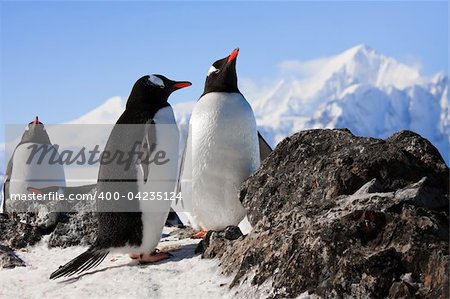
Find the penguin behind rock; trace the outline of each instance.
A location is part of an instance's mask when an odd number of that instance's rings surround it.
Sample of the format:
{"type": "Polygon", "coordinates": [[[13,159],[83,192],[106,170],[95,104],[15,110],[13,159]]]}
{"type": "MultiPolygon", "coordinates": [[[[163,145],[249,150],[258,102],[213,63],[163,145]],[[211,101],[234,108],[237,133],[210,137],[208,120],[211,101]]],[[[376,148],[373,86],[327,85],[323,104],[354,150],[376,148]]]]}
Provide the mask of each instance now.
{"type": "Polygon", "coordinates": [[[2,210],[4,213],[11,212],[40,212],[37,221],[37,226],[49,227],[55,223],[57,215],[56,213],[43,213],[43,209],[52,209],[50,206],[56,207],[52,203],[42,204],[35,202],[12,200],[12,197],[15,197],[28,194],[27,188],[31,185],[38,188],[42,188],[57,184],[63,187],[65,186],[65,175],[63,166],[59,163],[52,163],[52,160],[57,161],[59,157],[58,148],[52,144],[44,125],[36,116],[35,120],[29,123],[26,128],[19,143],[16,147],[7,165],[3,187],[3,197],[2,210]],[[42,151],[47,154],[41,156],[42,151]]]}
{"type": "Polygon", "coordinates": [[[222,230],[231,225],[238,225],[247,213],[238,198],[238,192],[241,184],[246,179],[259,167],[261,161],[271,150],[257,130],[255,118],[252,108],[239,90],[237,82],[236,63],[239,49],[235,49],[230,55],[213,63],[207,74],[204,91],[195,106],[191,116],[187,143],[182,162],[180,186],[185,206],[190,205],[188,213],[191,225],[202,230],[193,237],[203,237],[206,230],[222,230]]]}
{"type": "Polygon", "coordinates": [[[154,251],[161,237],[161,233],[170,208],[171,201],[154,201],[128,200],[132,197],[143,196],[145,192],[173,193],[176,183],[178,160],[178,150],[179,134],[172,108],[167,101],[169,96],[173,91],[190,86],[190,81],[175,82],[161,75],[151,75],[140,78],[134,85],[127,102],[125,111],[120,117],[113,129],[106,144],[104,152],[113,154],[118,153],[132,154],[135,149],[136,144],[140,145],[140,156],[134,158],[133,162],[127,167],[119,163],[107,163],[102,160],[100,164],[97,186],[97,194],[108,194],[112,195],[118,194],[119,200],[107,201],[100,199],[98,195],[96,200],[99,224],[97,236],[93,245],[85,252],[75,258],[51,274],[50,279],[71,275],[88,270],[100,264],[109,252],[126,253],[138,253],[143,261],[148,262],[157,261],[168,257],[165,253],[148,253],[154,251]],[[160,151],[165,151],[165,163],[157,165],[145,162],[142,157],[148,157],[160,151]],[[125,200],[120,199],[125,196],[125,200]]]}

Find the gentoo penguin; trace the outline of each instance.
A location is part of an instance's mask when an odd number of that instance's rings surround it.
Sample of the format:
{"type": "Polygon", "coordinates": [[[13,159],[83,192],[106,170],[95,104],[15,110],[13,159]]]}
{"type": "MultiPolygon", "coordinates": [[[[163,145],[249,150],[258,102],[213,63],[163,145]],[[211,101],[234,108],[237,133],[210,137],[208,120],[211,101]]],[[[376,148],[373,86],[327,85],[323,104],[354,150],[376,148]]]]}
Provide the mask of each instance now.
{"type": "Polygon", "coordinates": [[[170,94],[176,90],[190,86],[191,82],[183,81],[173,81],[161,75],[150,75],[138,79],[134,85],[127,102],[125,110],[112,130],[103,153],[112,156],[118,153],[124,153],[129,157],[133,157],[133,163],[122,163],[118,160],[113,163],[107,161],[102,158],[100,165],[97,184],[97,206],[99,226],[96,241],[88,250],[75,258],[51,274],[50,279],[71,275],[88,270],[100,264],[109,252],[124,253],[141,253],[141,257],[146,261],[157,261],[168,256],[163,253],[148,253],[154,251],[161,237],[161,233],[170,208],[171,200],[139,200],[147,194],[154,192],[169,193],[174,191],[175,187],[178,168],[178,151],[179,133],[175,121],[173,110],[167,101],[170,94]],[[164,163],[148,163],[142,158],[161,151],[165,152],[164,163]],[[106,200],[99,198],[99,194],[117,196],[118,200],[106,200]],[[143,253],[147,253],[147,258],[143,258],[143,253]],[[140,146],[136,153],[136,145],[140,146]]]}
{"type": "MultiPolygon", "coordinates": [[[[40,212],[45,205],[39,206],[39,203],[34,203],[29,201],[11,200],[14,198],[29,194],[27,189],[30,185],[41,188],[57,184],[60,186],[65,186],[65,175],[63,166],[58,163],[52,163],[51,159],[58,159],[59,157],[57,146],[52,145],[44,125],[37,117],[28,124],[7,165],[3,188],[3,196],[4,200],[2,209],[3,213],[40,212]],[[45,150],[45,155],[39,155],[45,150]]],[[[38,215],[38,226],[48,227],[56,221],[57,214],[53,213],[45,215],[38,215]],[[43,223],[39,223],[41,219],[43,223]]]]}
{"type": "Polygon", "coordinates": [[[258,132],[254,114],[252,108],[238,88],[236,69],[236,61],[240,49],[235,49],[230,55],[213,63],[207,74],[204,91],[192,111],[186,147],[182,161],[180,184],[184,205],[190,221],[194,228],[202,230],[193,237],[204,237],[207,230],[222,230],[231,225],[238,225],[247,213],[238,198],[238,193],[241,183],[251,175],[259,167],[261,159],[270,152],[270,148],[258,132]],[[264,150],[260,152],[260,144],[264,150]]]}

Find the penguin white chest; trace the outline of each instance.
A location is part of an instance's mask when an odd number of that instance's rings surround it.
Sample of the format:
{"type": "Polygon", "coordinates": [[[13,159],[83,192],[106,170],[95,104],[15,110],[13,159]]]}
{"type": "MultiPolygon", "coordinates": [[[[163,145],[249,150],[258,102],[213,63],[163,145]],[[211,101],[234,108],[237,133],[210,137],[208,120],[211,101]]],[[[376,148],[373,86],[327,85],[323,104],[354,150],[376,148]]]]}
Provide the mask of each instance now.
{"type": "Polygon", "coordinates": [[[156,140],[149,142],[155,142],[156,146],[153,153],[165,153],[164,163],[159,164],[151,163],[150,166],[147,181],[143,182],[143,174],[141,171],[140,176],[138,190],[143,199],[145,195],[147,199],[140,201],[140,210],[142,211],[143,237],[141,249],[145,251],[152,250],[156,247],[161,237],[161,233],[168,215],[172,201],[166,199],[170,197],[171,193],[175,190],[178,166],[178,158],[179,132],[175,120],[172,108],[168,106],[157,112],[154,118],[155,125],[154,125],[156,140]]]}
{"type": "MultiPolygon", "coordinates": [[[[27,187],[43,188],[54,185],[65,186],[65,175],[63,166],[58,162],[59,156],[57,149],[50,144],[25,143],[20,145],[15,150],[12,159],[13,165],[9,185],[9,196],[19,196],[23,194],[28,194],[27,187]]],[[[11,201],[6,203],[7,208],[12,212],[15,208],[18,211],[23,211],[24,207],[28,206],[29,211],[33,211],[36,206],[34,203],[30,203],[17,201],[11,201]]]]}
{"type": "Polygon", "coordinates": [[[54,185],[65,186],[66,181],[65,180],[64,168],[59,162],[59,155],[57,149],[50,144],[25,143],[18,146],[15,150],[12,159],[13,164],[9,186],[9,193],[17,195],[28,194],[27,188],[31,186],[37,188],[43,188],[54,185]]]}
{"type": "Polygon", "coordinates": [[[13,161],[13,166],[11,176],[10,193],[27,193],[27,187],[32,184],[33,187],[40,188],[56,185],[65,186],[65,178],[64,169],[62,165],[58,163],[59,155],[56,149],[52,145],[44,144],[25,143],[18,146],[14,152],[13,161]]]}
{"type": "Polygon", "coordinates": [[[190,124],[190,147],[192,163],[192,213],[199,226],[207,230],[221,230],[230,225],[237,225],[245,215],[245,211],[238,199],[238,191],[242,182],[258,168],[260,164],[256,122],[252,109],[243,96],[237,93],[212,92],[202,97],[196,105],[192,114],[190,124]]]}

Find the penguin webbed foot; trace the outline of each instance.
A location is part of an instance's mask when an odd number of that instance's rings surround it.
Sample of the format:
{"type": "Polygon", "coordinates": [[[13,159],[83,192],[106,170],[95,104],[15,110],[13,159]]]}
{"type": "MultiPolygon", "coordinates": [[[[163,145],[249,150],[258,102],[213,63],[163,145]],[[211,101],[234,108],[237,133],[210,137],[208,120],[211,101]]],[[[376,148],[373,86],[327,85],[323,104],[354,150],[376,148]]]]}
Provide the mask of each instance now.
{"type": "Polygon", "coordinates": [[[206,231],[202,229],[203,230],[201,230],[198,232],[194,234],[193,234],[191,238],[194,239],[201,239],[205,238],[208,232],[209,231],[206,231]]]}
{"type": "Polygon", "coordinates": [[[28,187],[27,190],[29,193],[34,194],[43,194],[43,191],[40,189],[33,187],[28,187]]]}
{"type": "Polygon", "coordinates": [[[168,259],[173,256],[171,253],[167,252],[159,251],[161,250],[157,249],[151,253],[132,253],[130,254],[130,258],[137,260],[138,260],[139,264],[145,264],[158,262],[162,260],[168,259]]]}

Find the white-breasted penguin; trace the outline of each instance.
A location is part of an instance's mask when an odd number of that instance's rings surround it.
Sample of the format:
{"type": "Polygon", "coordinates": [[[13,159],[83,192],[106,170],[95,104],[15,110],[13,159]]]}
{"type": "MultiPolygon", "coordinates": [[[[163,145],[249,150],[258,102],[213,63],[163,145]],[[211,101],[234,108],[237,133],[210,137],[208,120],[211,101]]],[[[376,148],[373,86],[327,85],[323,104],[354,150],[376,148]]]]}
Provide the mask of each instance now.
{"type": "Polygon", "coordinates": [[[213,63],[207,74],[204,91],[193,109],[190,121],[189,132],[182,162],[180,184],[184,205],[190,205],[189,220],[194,227],[202,230],[193,237],[203,237],[208,230],[222,230],[231,225],[238,225],[247,213],[238,198],[238,192],[241,184],[246,179],[258,168],[262,159],[272,151],[257,130],[255,118],[252,108],[238,88],[236,69],[236,60],[240,49],[235,49],[230,55],[213,63]]]}
{"type": "MultiPolygon", "coordinates": [[[[52,163],[52,158],[55,162],[59,159],[58,147],[52,144],[44,125],[36,116],[35,120],[29,123],[26,128],[8,163],[4,179],[3,190],[3,199],[1,211],[5,213],[8,212],[36,212],[36,207],[35,203],[11,200],[11,196],[18,197],[28,194],[27,188],[31,186],[42,188],[56,184],[63,187],[65,186],[65,174],[63,166],[59,163],[52,163]],[[42,151],[47,154],[41,156],[42,151]]],[[[53,222],[53,217],[49,217],[46,221],[53,222]]]]}
{"type": "MultiPolygon", "coordinates": [[[[178,150],[179,134],[173,111],[167,100],[173,91],[190,86],[191,82],[183,81],[173,81],[161,75],[151,75],[140,78],[134,85],[126,105],[126,109],[115,125],[106,144],[104,152],[112,156],[118,153],[132,154],[134,159],[129,168],[123,163],[108,163],[102,160],[99,170],[97,186],[97,194],[118,194],[118,200],[107,201],[96,199],[99,225],[96,241],[88,250],[75,258],[51,274],[50,280],[63,276],[68,276],[88,270],[100,264],[109,252],[126,253],[141,253],[154,251],[161,237],[161,233],[170,208],[171,201],[164,200],[156,201],[135,200],[140,197],[145,196],[144,192],[173,192],[175,188],[178,166],[178,150]],[[145,158],[160,151],[165,151],[165,163],[154,164],[144,162],[145,158]],[[140,154],[135,155],[136,145],[141,141],[140,154]],[[130,195],[136,199],[130,200],[130,195]]],[[[156,253],[147,261],[156,261],[166,257],[166,254],[156,253]]]]}

